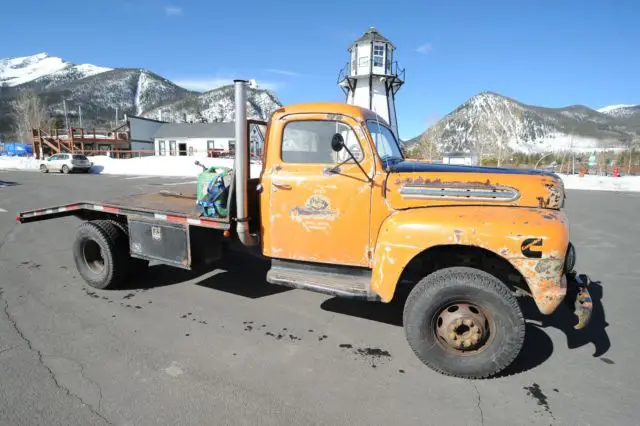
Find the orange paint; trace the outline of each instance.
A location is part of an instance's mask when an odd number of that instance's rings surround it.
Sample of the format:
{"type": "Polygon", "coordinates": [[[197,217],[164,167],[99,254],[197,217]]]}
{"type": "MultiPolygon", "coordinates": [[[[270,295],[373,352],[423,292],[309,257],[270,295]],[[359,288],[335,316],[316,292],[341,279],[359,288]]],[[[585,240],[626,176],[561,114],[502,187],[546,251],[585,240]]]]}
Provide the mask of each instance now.
{"type": "MultiPolygon", "coordinates": [[[[430,247],[452,245],[483,247],[509,261],[525,278],[532,295],[542,313],[550,313],[558,306],[567,291],[562,269],[569,238],[567,217],[561,209],[564,201],[564,189],[559,178],[543,175],[440,171],[389,173],[385,171],[364,121],[378,117],[372,111],[351,105],[338,103],[308,103],[279,108],[273,115],[267,130],[264,166],[261,177],[263,190],[260,196],[263,255],[270,257],[330,264],[364,266],[372,269],[371,290],[385,302],[392,300],[399,277],[412,259],[430,247]],[[329,161],[310,163],[303,157],[287,162],[282,150],[287,127],[295,123],[308,120],[333,123],[352,132],[362,154],[361,165],[367,175],[353,162],[341,165],[339,174],[326,171],[335,164],[329,161]],[[522,246],[526,239],[542,239],[542,245],[531,244],[529,249],[540,253],[540,258],[526,257],[522,246]]],[[[329,144],[329,140],[317,142],[329,144]]]]}

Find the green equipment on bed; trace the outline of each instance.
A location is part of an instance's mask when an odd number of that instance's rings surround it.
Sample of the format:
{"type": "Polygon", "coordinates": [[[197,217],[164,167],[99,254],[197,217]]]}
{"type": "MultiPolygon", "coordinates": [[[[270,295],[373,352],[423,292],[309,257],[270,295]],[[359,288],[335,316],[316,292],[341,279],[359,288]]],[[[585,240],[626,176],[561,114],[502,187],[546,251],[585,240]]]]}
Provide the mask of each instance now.
{"type": "Polygon", "coordinates": [[[196,210],[201,216],[210,217],[226,217],[228,214],[227,208],[229,191],[232,177],[232,169],[227,167],[219,166],[206,167],[197,161],[196,165],[203,167],[203,171],[198,175],[197,182],[196,205],[196,210]]]}

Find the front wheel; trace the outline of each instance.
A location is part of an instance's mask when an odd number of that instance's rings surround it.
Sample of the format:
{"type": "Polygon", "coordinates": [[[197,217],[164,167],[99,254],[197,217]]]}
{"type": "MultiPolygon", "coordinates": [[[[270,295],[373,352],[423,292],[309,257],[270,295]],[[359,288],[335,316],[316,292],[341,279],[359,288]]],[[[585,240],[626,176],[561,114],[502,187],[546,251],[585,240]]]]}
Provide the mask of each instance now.
{"type": "Polygon", "coordinates": [[[466,267],[452,267],[439,270],[422,279],[412,290],[405,305],[403,317],[406,337],[411,348],[421,361],[434,370],[447,375],[465,378],[483,378],[497,374],[511,364],[522,348],[525,332],[524,318],[516,298],[499,279],[483,271],[466,267]]]}
{"type": "Polygon", "coordinates": [[[67,174],[68,174],[70,170],[68,166],[67,165],[63,165],[61,169],[62,173],[67,174]]]}
{"type": "Polygon", "coordinates": [[[46,165],[42,164],[41,166],[40,164],[40,171],[43,173],[48,173],[48,169],[46,165]]]}

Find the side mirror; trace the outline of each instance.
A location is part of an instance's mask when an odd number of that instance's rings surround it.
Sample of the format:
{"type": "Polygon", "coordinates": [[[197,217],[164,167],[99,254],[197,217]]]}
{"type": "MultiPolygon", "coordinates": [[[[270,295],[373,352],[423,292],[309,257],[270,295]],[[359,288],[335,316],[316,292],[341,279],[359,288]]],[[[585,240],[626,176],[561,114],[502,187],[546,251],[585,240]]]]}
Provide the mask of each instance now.
{"type": "Polygon", "coordinates": [[[331,142],[331,146],[334,151],[337,152],[341,151],[344,147],[344,140],[343,136],[339,133],[335,133],[332,138],[331,142]]]}

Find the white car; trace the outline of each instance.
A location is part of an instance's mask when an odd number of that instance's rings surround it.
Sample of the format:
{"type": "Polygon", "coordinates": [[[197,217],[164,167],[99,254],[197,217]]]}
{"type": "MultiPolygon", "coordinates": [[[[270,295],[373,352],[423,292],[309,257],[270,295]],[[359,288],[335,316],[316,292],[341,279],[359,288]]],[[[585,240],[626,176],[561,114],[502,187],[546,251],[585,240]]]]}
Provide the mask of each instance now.
{"type": "Polygon", "coordinates": [[[93,165],[85,155],[65,153],[63,154],[55,154],[43,161],[40,166],[40,171],[43,173],[47,173],[50,171],[58,171],[66,174],[67,173],[75,171],[80,171],[87,173],[93,165]]]}

